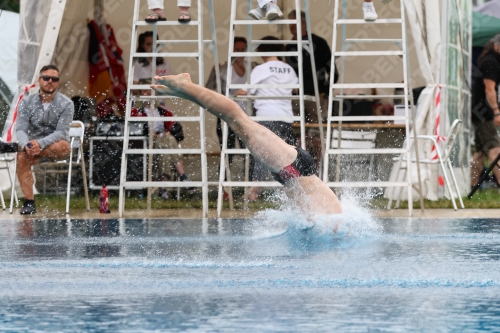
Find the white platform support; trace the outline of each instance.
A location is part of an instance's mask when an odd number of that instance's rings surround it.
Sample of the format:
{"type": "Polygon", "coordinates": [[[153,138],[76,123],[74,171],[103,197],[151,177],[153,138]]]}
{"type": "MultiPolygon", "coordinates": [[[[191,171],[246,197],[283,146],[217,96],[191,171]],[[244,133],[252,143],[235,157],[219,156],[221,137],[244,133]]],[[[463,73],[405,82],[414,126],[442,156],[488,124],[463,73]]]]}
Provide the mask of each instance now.
{"type": "MultiPolygon", "coordinates": [[[[411,171],[408,171],[406,179],[402,181],[368,181],[360,182],[340,181],[340,159],[342,155],[368,154],[369,155],[384,154],[404,156],[411,161],[411,146],[414,146],[417,164],[418,186],[421,208],[423,210],[423,198],[420,190],[421,188],[420,170],[417,145],[405,145],[401,148],[396,149],[392,148],[354,149],[341,147],[341,140],[337,140],[332,135],[332,122],[337,124],[337,132],[342,134],[342,121],[386,121],[405,120],[406,134],[410,135],[410,124],[411,118],[415,124],[415,111],[409,73],[409,62],[404,1],[401,1],[400,18],[377,19],[373,22],[367,22],[362,19],[347,19],[347,0],[342,0],[342,7],[340,7],[339,0],[335,0],[332,43],[332,70],[336,59],[340,58],[342,64],[340,78],[338,83],[334,83],[333,70],[330,76],[330,86],[332,90],[329,96],[327,125],[326,146],[324,153],[323,181],[331,188],[408,187],[408,203],[409,215],[412,216],[413,212],[411,171]],[[381,57],[399,57],[403,72],[403,82],[387,83],[353,83],[345,83],[344,79],[346,75],[344,63],[346,57],[361,57],[361,61],[368,57],[381,57]],[[392,98],[404,98],[405,116],[376,116],[366,117],[343,115],[343,99],[392,98]],[[390,25],[401,30],[401,38],[392,39],[382,38],[346,38],[346,30],[348,26],[357,25],[369,25],[378,24],[390,25]],[[367,88],[394,89],[399,88],[404,90],[403,96],[389,94],[381,95],[344,95],[344,89],[365,89],[367,88]],[[402,50],[378,51],[370,51],[368,47],[379,43],[397,45],[402,50]],[[329,161],[334,155],[336,159],[335,181],[329,180],[329,161]],[[342,26],[341,49],[337,51],[337,35],[339,26],[342,26]],[[339,100],[339,115],[333,116],[333,100],[339,100]],[[361,44],[363,51],[350,51],[351,46],[361,44]],[[341,18],[339,18],[339,8],[343,9],[341,18]],[[340,93],[334,95],[334,89],[338,89],[340,93]]],[[[415,139],[417,134],[412,130],[415,139]]]]}
{"type": "MultiPolygon", "coordinates": [[[[304,99],[315,101],[320,125],[320,137],[324,140],[319,94],[316,73],[316,67],[313,52],[308,0],[303,0],[303,9],[305,13],[308,36],[307,41],[300,38],[302,34],[301,25],[301,0],[293,0],[296,11],[296,19],[281,19],[270,21],[265,19],[259,20],[240,20],[236,19],[237,0],[231,0],[230,29],[228,59],[236,57],[247,57],[247,84],[231,84],[232,73],[229,69],[227,75],[226,96],[230,97],[230,89],[273,88],[287,88],[298,89],[299,94],[291,97],[275,96],[258,97],[249,95],[245,96],[231,97],[235,100],[248,100],[247,114],[255,121],[287,121],[300,122],[301,148],[305,149],[304,99]],[[282,56],[296,56],[298,60],[299,84],[295,85],[286,84],[276,85],[250,84],[251,60],[265,55],[282,56]],[[276,99],[299,100],[300,116],[288,117],[252,117],[252,111],[251,102],[258,99],[276,99]],[[298,40],[261,41],[252,39],[252,25],[288,25],[296,23],[298,40]],[[303,74],[303,48],[311,54],[311,65],[313,76],[315,96],[304,96],[303,74]],[[249,52],[233,52],[234,46],[234,31],[236,26],[244,26],[247,25],[247,36],[249,52]],[[254,49],[261,44],[293,44],[297,45],[297,51],[273,52],[255,52],[254,49]]],[[[223,140],[221,154],[218,195],[217,213],[220,218],[222,212],[224,187],[227,187],[229,191],[230,209],[233,209],[232,187],[246,187],[244,207],[247,208],[248,202],[248,188],[253,186],[266,187],[278,187],[282,186],[278,181],[256,182],[249,181],[249,149],[227,149],[228,129],[227,123],[223,122],[223,140]],[[245,181],[232,181],[229,166],[226,157],[230,154],[245,154],[245,181]],[[228,180],[225,182],[226,174],[228,180]]],[[[247,0],[247,11],[253,9],[258,3],[253,0],[247,0]]]]}
{"type": "MultiPolygon", "coordinates": [[[[124,137],[119,190],[119,216],[122,217],[125,207],[125,189],[148,188],[148,209],[151,209],[151,188],[156,187],[200,187],[202,191],[202,202],[203,216],[208,218],[208,187],[206,141],[205,124],[205,110],[199,106],[199,116],[185,117],[181,116],[169,117],[131,117],[132,100],[152,100],[174,98],[170,96],[155,96],[154,91],[152,96],[132,96],[132,91],[138,89],[150,89],[149,85],[133,84],[133,74],[134,58],[145,57],[153,58],[151,76],[153,80],[156,70],[156,58],[160,57],[171,58],[193,58],[198,60],[198,80],[201,84],[205,82],[204,75],[205,71],[204,60],[204,47],[207,46],[212,50],[214,58],[214,64],[218,64],[217,41],[216,37],[213,0],[208,0],[211,31],[211,39],[205,41],[203,28],[204,14],[204,8],[203,0],[197,0],[198,20],[187,23],[180,23],[176,21],[162,21],[152,24],[139,20],[141,0],[135,0],[134,9],[130,58],[128,75],[126,113],[125,118],[124,137]],[[129,122],[149,122],[151,129],[153,121],[167,121],[194,122],[199,124],[200,134],[200,149],[152,149],[153,143],[152,137],[150,134],[148,149],[129,149],[129,122]],[[178,182],[152,181],[152,157],[159,154],[199,154],[201,161],[201,181],[178,182]],[[127,157],[132,154],[148,154],[148,178],[146,182],[136,182],[126,181],[127,167],[127,157]],[[158,30],[168,26],[173,28],[177,26],[181,29],[185,27],[193,26],[197,27],[197,40],[157,40],[158,30]],[[150,27],[153,32],[153,53],[137,53],[136,51],[139,27],[150,27]],[[160,52],[165,45],[173,46],[182,44],[192,44],[197,46],[196,52],[160,52]]],[[[217,80],[220,80],[219,68],[215,65],[217,80]]]]}

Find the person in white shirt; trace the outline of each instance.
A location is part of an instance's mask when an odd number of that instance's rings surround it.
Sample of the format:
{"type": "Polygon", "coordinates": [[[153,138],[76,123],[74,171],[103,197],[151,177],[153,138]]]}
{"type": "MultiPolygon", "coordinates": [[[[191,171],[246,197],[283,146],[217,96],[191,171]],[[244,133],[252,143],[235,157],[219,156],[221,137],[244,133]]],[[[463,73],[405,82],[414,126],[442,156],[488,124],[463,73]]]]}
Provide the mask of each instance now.
{"type": "MultiPolygon", "coordinates": [[[[133,80],[134,84],[138,84],[140,80],[145,80],[149,79],[151,81],[152,77],[156,75],[161,76],[174,74],[169,62],[164,59],[160,57],[156,58],[156,70],[153,76],[152,72],[152,58],[148,57],[138,58],[134,66],[133,80]]],[[[151,53],[153,49],[153,31],[147,31],[140,34],[138,40],[137,53],[151,53]]]]}
{"type": "MultiPolygon", "coordinates": [[[[373,4],[373,0],[364,0],[362,8],[365,22],[366,21],[375,21],[378,17],[373,4]]],[[[393,0],[381,0],[381,2],[385,4],[393,0]]]]}
{"type": "MultiPolygon", "coordinates": [[[[254,68],[251,74],[250,84],[276,85],[278,88],[252,88],[248,91],[251,95],[268,97],[285,96],[292,96],[293,88],[278,87],[281,85],[289,85],[298,84],[299,80],[293,68],[275,56],[262,56],[264,63],[254,68]]],[[[262,121],[258,123],[267,128],[277,135],[287,143],[291,145],[296,145],[296,140],[294,136],[291,124],[293,123],[293,115],[291,99],[257,99],[254,103],[257,117],[277,117],[281,118],[280,120],[262,121]]],[[[265,181],[270,175],[268,170],[263,163],[256,161],[254,167],[252,180],[257,181],[265,181]]],[[[284,52],[284,44],[272,44],[262,43],[257,49],[258,52],[284,52]]],[[[251,192],[248,198],[251,201],[257,200],[259,187],[255,187],[251,192]]],[[[279,41],[279,39],[273,36],[266,36],[260,40],[267,41],[279,41]]],[[[241,88],[235,95],[246,95],[248,92],[241,88]]]]}
{"type": "MultiPolygon", "coordinates": [[[[145,18],[145,21],[149,23],[155,23],[159,21],[166,21],[164,13],[164,7],[163,0],[148,0],[148,8],[153,11],[152,13],[145,18]]],[[[191,6],[191,0],[177,0],[177,4],[179,8],[179,13],[178,22],[183,23],[189,23],[191,20],[191,18],[188,11],[191,6]]]]}
{"type": "MultiPolygon", "coordinates": [[[[334,192],[315,175],[315,166],[313,158],[306,151],[288,144],[266,128],[251,120],[235,102],[220,94],[193,83],[188,73],[173,76],[155,77],[157,83],[150,86],[159,94],[180,97],[199,105],[214,115],[223,119],[243,141],[254,157],[264,163],[272,172],[274,178],[283,184],[284,191],[289,200],[289,204],[306,216],[309,221],[314,221],[316,215],[327,215],[338,214],[342,212],[340,203],[334,192]]],[[[333,229],[334,233],[338,226],[333,229]]]]}

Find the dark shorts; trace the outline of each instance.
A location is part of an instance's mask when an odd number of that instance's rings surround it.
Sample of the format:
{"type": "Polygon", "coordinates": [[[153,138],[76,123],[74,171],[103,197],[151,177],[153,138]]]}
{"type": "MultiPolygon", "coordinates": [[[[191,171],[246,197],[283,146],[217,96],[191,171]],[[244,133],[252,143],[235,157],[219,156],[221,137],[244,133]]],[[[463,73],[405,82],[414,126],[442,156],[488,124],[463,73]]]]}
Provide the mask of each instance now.
{"type": "Polygon", "coordinates": [[[500,138],[498,134],[497,127],[493,123],[493,121],[487,121],[489,122],[477,123],[473,123],[475,131],[475,138],[476,152],[481,152],[488,156],[490,149],[497,148],[495,147],[500,147],[500,138]]]}
{"type": "Polygon", "coordinates": [[[284,185],[288,181],[293,178],[296,178],[304,176],[310,176],[315,174],[316,170],[316,164],[313,158],[309,153],[304,150],[300,148],[295,148],[297,152],[297,156],[292,164],[284,168],[280,171],[276,173],[271,171],[271,173],[274,179],[284,185]]]}

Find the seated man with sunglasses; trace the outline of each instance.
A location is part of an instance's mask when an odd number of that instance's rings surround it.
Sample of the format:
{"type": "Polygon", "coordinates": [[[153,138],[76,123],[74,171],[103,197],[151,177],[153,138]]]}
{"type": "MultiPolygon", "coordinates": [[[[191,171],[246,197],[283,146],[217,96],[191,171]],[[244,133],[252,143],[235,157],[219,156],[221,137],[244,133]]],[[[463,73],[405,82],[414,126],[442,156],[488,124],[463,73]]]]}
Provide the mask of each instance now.
{"type": "Polygon", "coordinates": [[[36,213],[33,190],[34,178],[30,168],[38,162],[40,157],[51,159],[62,159],[70,154],[69,131],[73,119],[74,105],[71,99],[56,91],[59,84],[59,69],[53,65],[47,65],[41,69],[38,81],[40,90],[38,94],[32,94],[22,99],[18,108],[18,117],[16,127],[16,133],[18,141],[17,168],[17,175],[24,197],[24,204],[20,211],[21,215],[31,215],[36,213]]]}

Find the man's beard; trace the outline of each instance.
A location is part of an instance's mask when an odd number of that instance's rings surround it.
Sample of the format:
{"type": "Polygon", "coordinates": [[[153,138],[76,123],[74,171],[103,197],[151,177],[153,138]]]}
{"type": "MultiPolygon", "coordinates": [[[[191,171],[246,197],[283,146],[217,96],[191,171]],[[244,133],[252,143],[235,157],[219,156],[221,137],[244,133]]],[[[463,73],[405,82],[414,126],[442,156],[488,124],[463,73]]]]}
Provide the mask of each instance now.
{"type": "Polygon", "coordinates": [[[45,94],[49,95],[55,92],[56,89],[54,87],[52,91],[46,90],[42,87],[40,87],[40,91],[45,94]]]}

